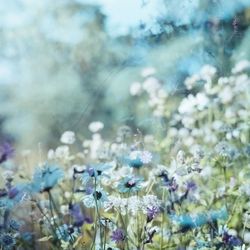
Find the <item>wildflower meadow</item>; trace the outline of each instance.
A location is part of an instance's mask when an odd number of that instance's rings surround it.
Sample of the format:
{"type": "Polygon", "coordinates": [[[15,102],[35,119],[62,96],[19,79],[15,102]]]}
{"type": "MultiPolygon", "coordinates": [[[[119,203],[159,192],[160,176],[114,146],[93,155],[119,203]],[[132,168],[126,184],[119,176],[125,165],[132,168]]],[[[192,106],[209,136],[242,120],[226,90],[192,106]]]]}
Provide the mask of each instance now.
{"type": "Polygon", "coordinates": [[[0,235],[0,250],[250,250],[250,0],[4,0],[0,0],[0,235]]]}
{"type": "Polygon", "coordinates": [[[150,107],[152,119],[157,127],[157,122],[166,127],[164,134],[143,134],[138,128],[135,132],[128,126],[121,126],[117,131],[115,137],[107,139],[102,137],[102,129],[106,126],[102,122],[94,121],[87,128],[91,133],[89,139],[81,140],[81,135],[72,131],[65,131],[58,140],[58,145],[39,157],[35,166],[29,166],[29,154],[23,154],[22,164],[8,164],[11,159],[19,154],[9,143],[1,144],[1,173],[0,208],[1,216],[0,233],[1,249],[79,249],[112,250],[125,249],[129,250],[164,249],[247,249],[250,245],[250,143],[250,77],[250,61],[240,61],[232,68],[230,76],[220,75],[213,66],[204,65],[199,72],[185,79],[184,83],[186,95],[168,109],[173,98],[162,86],[155,75],[155,70],[147,69],[147,74],[141,77],[138,82],[131,84],[130,89],[132,97],[150,107]]]}

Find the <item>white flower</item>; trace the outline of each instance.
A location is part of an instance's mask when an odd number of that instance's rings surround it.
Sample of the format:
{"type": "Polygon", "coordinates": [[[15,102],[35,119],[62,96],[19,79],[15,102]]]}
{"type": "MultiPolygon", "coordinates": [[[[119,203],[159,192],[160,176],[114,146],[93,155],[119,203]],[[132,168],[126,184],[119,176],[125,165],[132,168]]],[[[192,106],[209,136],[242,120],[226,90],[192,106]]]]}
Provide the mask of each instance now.
{"type": "Polygon", "coordinates": [[[200,73],[201,78],[209,82],[211,81],[211,78],[213,78],[217,71],[216,68],[210,65],[205,65],[201,68],[200,73]]]}
{"type": "Polygon", "coordinates": [[[5,170],[2,174],[3,179],[7,180],[8,179],[13,179],[14,177],[14,172],[11,170],[5,170]]]}
{"type": "Polygon", "coordinates": [[[213,129],[216,130],[220,130],[223,126],[223,122],[219,120],[215,120],[212,125],[213,129]]]}
{"type": "Polygon", "coordinates": [[[238,62],[232,70],[232,73],[235,74],[239,73],[245,70],[246,69],[250,68],[250,62],[246,60],[241,60],[243,61],[238,62]]]}
{"type": "Polygon", "coordinates": [[[56,152],[55,150],[55,154],[56,158],[63,159],[68,158],[69,154],[69,147],[65,145],[66,146],[61,146],[57,147],[56,152]]]}
{"type": "Polygon", "coordinates": [[[245,194],[248,196],[250,196],[250,184],[243,184],[245,185],[241,185],[239,189],[240,193],[245,194]]]}
{"type": "Polygon", "coordinates": [[[141,94],[142,90],[142,88],[141,83],[137,82],[134,82],[130,87],[130,93],[133,97],[134,96],[141,94]]]}
{"type": "Polygon", "coordinates": [[[161,203],[159,199],[156,196],[152,195],[146,195],[142,197],[135,196],[131,196],[128,198],[122,198],[114,196],[109,196],[109,200],[104,203],[104,207],[105,211],[107,211],[113,209],[113,208],[121,212],[122,215],[125,215],[126,213],[127,212],[134,216],[138,213],[144,212],[142,213],[146,214],[147,212],[147,208],[160,207],[161,203]]]}
{"type": "Polygon", "coordinates": [[[92,139],[90,146],[90,155],[92,159],[94,159],[98,158],[98,154],[103,144],[103,142],[102,138],[100,134],[96,133],[97,134],[93,134],[92,139]]]}
{"type": "Polygon", "coordinates": [[[208,105],[209,104],[209,100],[207,96],[203,93],[198,93],[196,96],[196,104],[198,109],[201,110],[205,109],[208,105]]]}
{"type": "Polygon", "coordinates": [[[142,151],[140,157],[141,161],[145,164],[147,164],[151,162],[152,158],[152,154],[148,151],[142,151]]]}
{"type": "Polygon", "coordinates": [[[71,131],[65,131],[62,135],[60,139],[61,142],[65,144],[73,144],[75,141],[75,133],[71,131]]]}
{"type": "Polygon", "coordinates": [[[142,77],[147,77],[152,75],[156,73],[156,72],[155,68],[151,67],[146,67],[148,68],[144,68],[141,73],[142,77]]]}
{"type": "Polygon", "coordinates": [[[174,127],[170,127],[172,128],[169,128],[168,132],[169,136],[173,137],[176,136],[177,136],[178,132],[178,130],[174,127]]]}
{"type": "Polygon", "coordinates": [[[245,231],[243,238],[245,243],[250,243],[250,233],[248,230],[246,233],[245,231]]]}
{"type": "Polygon", "coordinates": [[[159,81],[155,78],[153,77],[149,77],[151,78],[146,79],[143,84],[143,89],[147,91],[150,95],[150,93],[155,93],[160,87],[159,81]]]}
{"type": "Polygon", "coordinates": [[[131,152],[129,157],[130,157],[131,160],[137,160],[135,159],[139,158],[143,164],[147,164],[151,162],[152,158],[152,154],[148,151],[142,151],[136,150],[131,152]]]}
{"type": "Polygon", "coordinates": [[[103,129],[104,128],[104,124],[103,123],[99,121],[95,121],[95,122],[90,123],[88,127],[88,128],[91,132],[95,133],[103,129]]]}
{"type": "Polygon", "coordinates": [[[218,80],[218,85],[222,85],[220,86],[225,85],[229,83],[229,78],[225,77],[220,77],[218,80]]]}
{"type": "Polygon", "coordinates": [[[228,86],[227,86],[221,91],[220,91],[218,95],[220,99],[223,104],[229,103],[232,99],[233,97],[233,93],[232,89],[228,86]]]}
{"type": "Polygon", "coordinates": [[[189,97],[184,98],[180,104],[179,108],[178,109],[178,110],[180,114],[188,113],[190,113],[188,114],[193,113],[196,103],[196,100],[194,96],[190,94],[190,95],[187,96],[189,97]]]}
{"type": "Polygon", "coordinates": [[[60,208],[61,213],[64,215],[70,214],[69,213],[69,206],[67,205],[61,205],[60,208]]]}
{"type": "Polygon", "coordinates": [[[182,123],[184,126],[184,127],[192,129],[194,127],[195,119],[191,116],[184,116],[182,119],[182,123]]]}
{"type": "Polygon", "coordinates": [[[142,199],[141,204],[143,213],[145,214],[147,213],[147,209],[160,208],[161,204],[161,201],[156,197],[158,196],[152,195],[146,195],[142,197],[142,199]]]}
{"type": "Polygon", "coordinates": [[[134,216],[141,210],[141,199],[137,196],[130,196],[128,200],[128,209],[130,213],[134,216]]]}
{"type": "Polygon", "coordinates": [[[186,79],[184,83],[188,90],[191,90],[197,83],[200,79],[200,76],[197,74],[195,74],[187,78],[186,79]]]}
{"type": "Polygon", "coordinates": [[[53,149],[49,149],[48,153],[47,154],[48,159],[51,160],[55,158],[55,151],[53,149]]]}
{"type": "Polygon", "coordinates": [[[108,200],[104,202],[104,210],[107,211],[108,211],[114,208],[115,209],[121,212],[122,215],[125,215],[126,213],[126,209],[127,199],[114,196],[110,195],[108,200]]]}
{"type": "Polygon", "coordinates": [[[185,158],[186,160],[185,153],[185,152],[181,150],[179,150],[176,157],[177,163],[183,165],[181,164],[185,164],[185,158]]]}
{"type": "Polygon", "coordinates": [[[97,187],[95,191],[94,189],[90,194],[84,196],[82,200],[85,206],[89,208],[94,207],[95,207],[97,202],[98,207],[104,206],[103,205],[103,203],[108,200],[107,195],[101,187],[97,187]]]}

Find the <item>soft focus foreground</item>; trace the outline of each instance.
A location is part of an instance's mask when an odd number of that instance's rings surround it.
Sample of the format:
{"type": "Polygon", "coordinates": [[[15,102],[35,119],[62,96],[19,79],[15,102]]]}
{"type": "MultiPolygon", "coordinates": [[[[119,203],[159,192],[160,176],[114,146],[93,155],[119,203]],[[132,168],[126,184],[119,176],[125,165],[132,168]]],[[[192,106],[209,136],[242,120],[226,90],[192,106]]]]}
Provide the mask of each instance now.
{"type": "Polygon", "coordinates": [[[135,2],[133,9],[123,6],[129,20],[123,20],[114,2],[117,13],[107,11],[113,1],[97,1],[93,3],[84,0],[46,1],[12,0],[0,7],[2,17],[0,38],[2,43],[0,69],[0,249],[51,249],[122,250],[209,249],[250,250],[250,48],[249,44],[250,0],[222,1],[183,1],[183,5],[177,7],[174,0],[142,1],[135,2]],[[124,23],[121,29],[115,29],[111,24],[112,16],[124,23]],[[137,20],[132,14],[146,15],[137,20]]]}

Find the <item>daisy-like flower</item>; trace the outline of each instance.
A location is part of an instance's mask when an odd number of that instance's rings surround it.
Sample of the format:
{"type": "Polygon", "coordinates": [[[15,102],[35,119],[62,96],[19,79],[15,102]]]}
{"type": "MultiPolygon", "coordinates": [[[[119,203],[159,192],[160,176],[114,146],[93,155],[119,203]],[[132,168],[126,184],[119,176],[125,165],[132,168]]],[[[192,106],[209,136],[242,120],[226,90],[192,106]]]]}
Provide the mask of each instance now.
{"type": "Polygon", "coordinates": [[[215,152],[222,157],[232,160],[235,158],[236,153],[236,149],[228,143],[224,141],[222,141],[218,143],[215,147],[215,152]]]}
{"type": "Polygon", "coordinates": [[[141,189],[141,185],[143,181],[143,178],[139,177],[129,176],[123,178],[118,185],[118,190],[122,193],[124,193],[131,192],[131,193],[139,191],[141,189]]]}
{"type": "Polygon", "coordinates": [[[108,196],[106,192],[100,187],[95,188],[97,189],[91,188],[89,188],[87,193],[88,194],[83,197],[83,202],[85,206],[89,208],[94,207],[95,207],[97,202],[98,207],[102,207],[105,201],[106,202],[108,200],[108,196]]]}

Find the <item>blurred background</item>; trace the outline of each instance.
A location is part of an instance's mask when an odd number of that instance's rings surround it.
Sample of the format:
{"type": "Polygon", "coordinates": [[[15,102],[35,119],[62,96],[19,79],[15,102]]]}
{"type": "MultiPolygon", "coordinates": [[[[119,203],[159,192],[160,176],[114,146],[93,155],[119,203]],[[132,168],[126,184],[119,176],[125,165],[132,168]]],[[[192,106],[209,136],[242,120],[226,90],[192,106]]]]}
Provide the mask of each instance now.
{"type": "Polygon", "coordinates": [[[136,98],[131,96],[129,91],[131,83],[142,80],[141,70],[150,67],[155,68],[157,77],[168,91],[177,97],[186,94],[182,89],[183,82],[186,77],[196,72],[205,64],[210,64],[216,67],[221,75],[229,74],[233,64],[242,59],[250,59],[250,0],[88,0],[7,0],[0,5],[0,40],[1,44],[0,59],[0,133],[1,141],[9,140],[21,148],[32,148],[40,142],[46,149],[57,145],[61,134],[68,129],[88,137],[88,125],[93,121],[100,121],[104,123],[104,136],[112,137],[115,130],[122,125],[128,125],[146,132],[151,132],[154,128],[152,123],[145,122],[148,116],[147,109],[142,105],[137,107],[136,98]]]}

